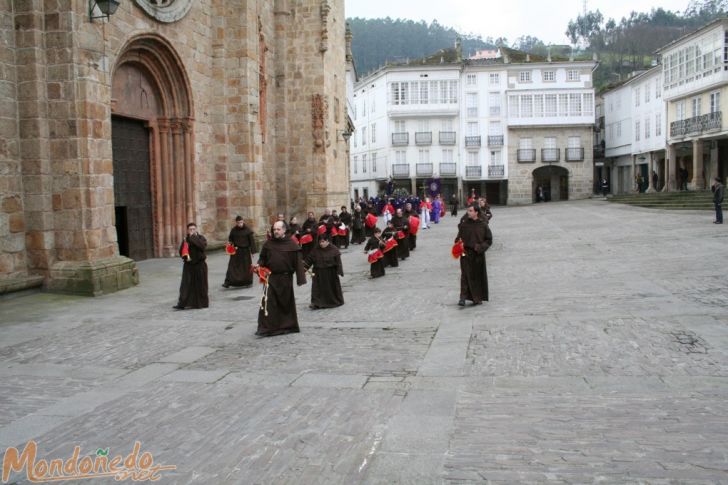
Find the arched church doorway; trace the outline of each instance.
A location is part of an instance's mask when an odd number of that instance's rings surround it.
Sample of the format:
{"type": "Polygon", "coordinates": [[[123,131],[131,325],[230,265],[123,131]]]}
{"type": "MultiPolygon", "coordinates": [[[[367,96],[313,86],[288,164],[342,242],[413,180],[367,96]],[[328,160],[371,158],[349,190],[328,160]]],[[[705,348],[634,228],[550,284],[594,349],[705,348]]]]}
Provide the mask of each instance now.
{"type": "Polygon", "coordinates": [[[568,170],[562,167],[548,165],[535,169],[532,174],[533,178],[532,185],[532,199],[535,203],[537,199],[539,185],[543,190],[546,201],[568,200],[568,184],[569,174],[568,170]]]}
{"type": "Polygon", "coordinates": [[[112,78],[112,143],[116,224],[120,254],[139,260],[151,257],[173,256],[184,233],[187,222],[194,221],[194,172],[192,104],[188,80],[180,60],[170,45],[163,39],[154,35],[142,35],[131,40],[119,55],[112,78]]]}

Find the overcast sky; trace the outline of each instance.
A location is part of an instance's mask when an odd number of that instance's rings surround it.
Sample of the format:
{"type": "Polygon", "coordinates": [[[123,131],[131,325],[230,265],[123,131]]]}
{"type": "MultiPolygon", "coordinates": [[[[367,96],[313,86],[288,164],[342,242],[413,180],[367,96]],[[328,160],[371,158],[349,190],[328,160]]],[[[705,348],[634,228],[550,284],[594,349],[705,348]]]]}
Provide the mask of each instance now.
{"type": "MultiPolygon", "coordinates": [[[[511,43],[521,36],[528,35],[537,37],[547,44],[567,44],[568,40],[565,33],[569,20],[574,19],[583,11],[583,0],[513,0],[501,2],[489,2],[481,0],[345,0],[347,17],[380,18],[386,17],[411,19],[416,21],[424,20],[429,24],[434,18],[442,25],[454,28],[464,34],[471,33],[494,38],[504,36],[511,43]]],[[[647,12],[657,7],[682,13],[688,5],[689,0],[610,0],[588,0],[587,10],[600,10],[606,19],[614,18],[617,22],[632,11],[647,12]]]]}

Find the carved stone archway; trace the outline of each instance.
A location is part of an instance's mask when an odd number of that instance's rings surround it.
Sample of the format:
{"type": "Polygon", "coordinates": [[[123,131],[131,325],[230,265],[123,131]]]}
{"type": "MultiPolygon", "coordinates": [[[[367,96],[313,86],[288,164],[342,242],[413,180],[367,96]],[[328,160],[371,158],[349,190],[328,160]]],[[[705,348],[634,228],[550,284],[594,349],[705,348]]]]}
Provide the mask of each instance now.
{"type": "Polygon", "coordinates": [[[112,115],[144,121],[149,130],[152,209],[154,248],[154,256],[165,257],[175,255],[180,238],[185,234],[186,223],[195,221],[194,166],[194,120],[190,85],[184,68],[176,52],[166,40],[153,34],[138,36],[130,40],[121,51],[115,66],[112,78],[112,115]]]}

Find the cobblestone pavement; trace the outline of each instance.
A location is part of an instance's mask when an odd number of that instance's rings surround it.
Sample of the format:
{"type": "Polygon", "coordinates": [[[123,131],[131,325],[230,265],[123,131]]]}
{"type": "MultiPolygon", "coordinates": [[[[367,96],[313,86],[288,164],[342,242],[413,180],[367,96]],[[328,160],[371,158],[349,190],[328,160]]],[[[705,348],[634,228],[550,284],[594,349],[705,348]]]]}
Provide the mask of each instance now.
{"type": "MultiPolygon", "coordinates": [[[[487,253],[492,301],[477,307],[458,308],[459,265],[448,255],[456,229],[453,217],[420,233],[416,252],[383,279],[371,280],[361,246],[345,250],[344,308],[313,311],[307,308],[311,285],[296,289],[302,333],[266,339],[253,337],[261,289],[222,290],[227,256],[219,252],[210,256],[211,309],[173,312],[181,270],[177,259],[139,262],[141,285],[126,291],[93,299],[47,294],[26,294],[0,298],[0,447],[18,446],[33,438],[39,444],[39,458],[68,458],[77,444],[83,456],[109,446],[112,455],[128,453],[137,439],[158,463],[178,467],[162,474],[161,483],[240,484],[337,483],[728,483],[728,230],[712,224],[708,213],[664,212],[589,201],[494,209],[494,247],[487,253]]],[[[14,473],[10,482],[25,483],[24,477],[14,473]]]]}

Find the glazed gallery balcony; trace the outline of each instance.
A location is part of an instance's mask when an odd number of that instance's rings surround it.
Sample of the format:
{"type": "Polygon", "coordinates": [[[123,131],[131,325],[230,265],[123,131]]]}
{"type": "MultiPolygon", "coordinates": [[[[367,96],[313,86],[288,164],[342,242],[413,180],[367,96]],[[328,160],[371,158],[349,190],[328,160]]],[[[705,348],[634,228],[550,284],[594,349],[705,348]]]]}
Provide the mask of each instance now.
{"type": "Polygon", "coordinates": [[[541,151],[541,162],[558,162],[560,159],[560,148],[542,148],[541,151]]]}
{"type": "Polygon", "coordinates": [[[670,137],[677,137],[700,134],[721,130],[722,124],[722,111],[717,111],[711,113],[673,122],[670,125],[670,137]]]}
{"type": "Polygon", "coordinates": [[[431,145],[432,143],[432,132],[416,132],[415,135],[415,145],[431,145]]]}

